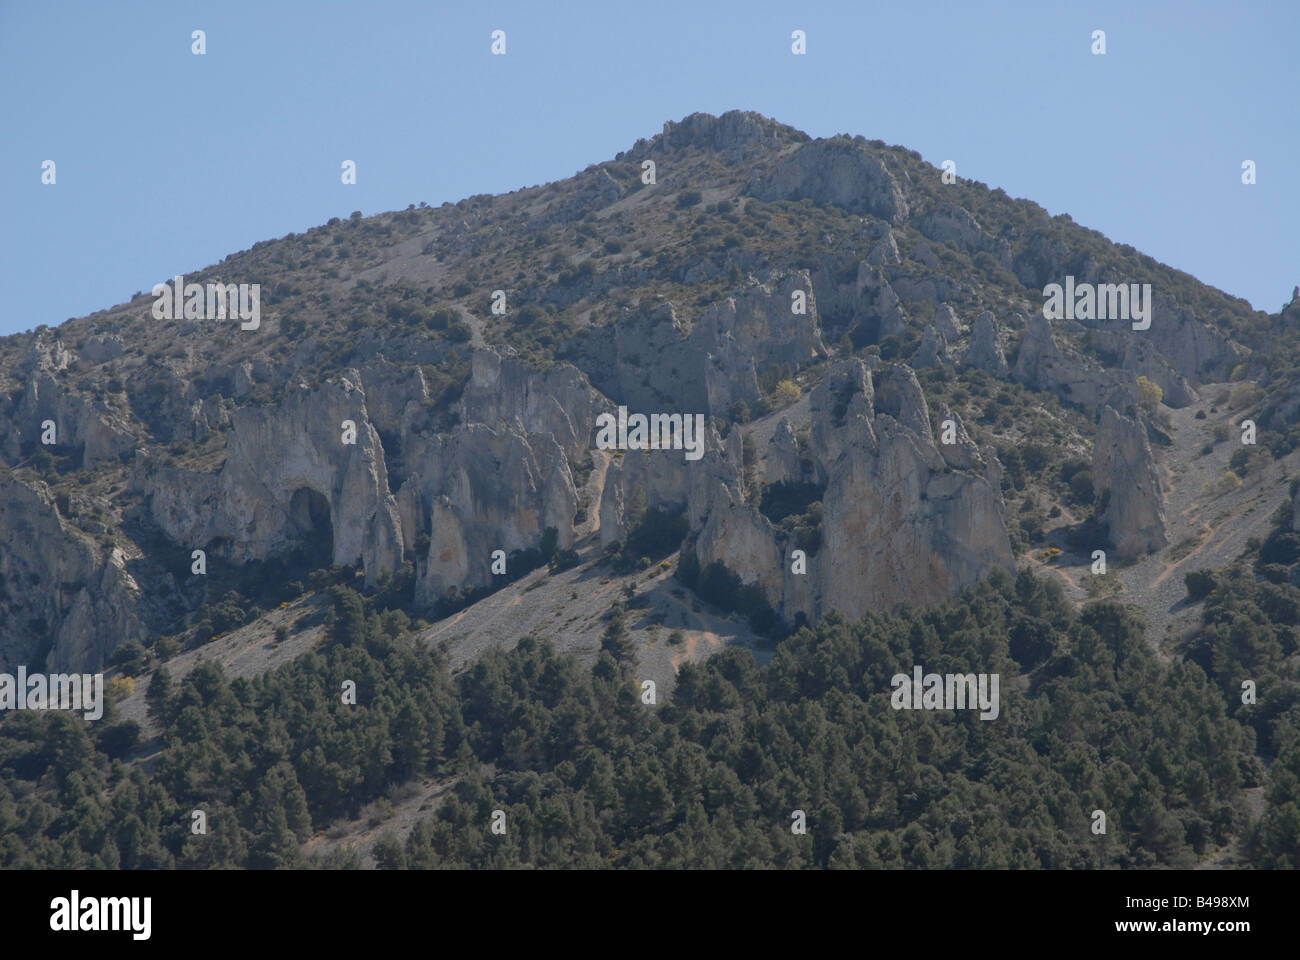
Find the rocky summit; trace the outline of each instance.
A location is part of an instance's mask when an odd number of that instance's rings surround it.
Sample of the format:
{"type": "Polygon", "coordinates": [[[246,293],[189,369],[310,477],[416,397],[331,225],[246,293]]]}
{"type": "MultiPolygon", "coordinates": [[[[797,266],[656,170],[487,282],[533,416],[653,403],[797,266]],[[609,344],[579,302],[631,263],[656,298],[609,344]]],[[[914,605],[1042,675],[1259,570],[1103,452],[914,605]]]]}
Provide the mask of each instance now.
{"type": "MultiPolygon", "coordinates": [[[[561,570],[583,567],[574,610],[602,583],[636,583],[662,601],[636,630],[646,662],[669,607],[701,635],[758,645],[836,612],[853,618],[946,599],[1000,571],[1028,565],[1057,577],[1074,598],[1121,588],[1162,623],[1172,616],[1155,585],[1170,564],[1213,565],[1214,528],[1289,500],[1279,475],[1296,442],[1300,403],[1262,400],[1295,395],[1293,372],[1272,360],[1294,327],[1079,225],[973,181],[948,182],[915,152],[850,135],[818,140],[756,113],[695,114],[562,182],[364,218],[360,214],[255,246],[183,277],[192,283],[259,286],[258,323],[178,308],[161,316],[149,292],[95,314],[1,340],[0,664],[96,671],[133,643],[160,660],[241,630],[289,639],[320,634],[315,594],[343,580],[404,610],[426,637],[470,650],[513,641],[538,627],[524,598],[480,623],[473,612],[525,575],[540,602],[561,570]],[[1149,326],[1122,319],[1048,319],[1043,290],[1070,277],[1078,285],[1150,284],[1149,326]],[[623,410],[643,419],[613,450],[596,446],[597,418],[623,410]],[[700,457],[681,455],[681,428],[703,415],[700,457]]],[[[548,629],[594,647],[595,639],[557,616],[548,629]]],[[[683,659],[661,657],[665,680],[683,659]]]]}

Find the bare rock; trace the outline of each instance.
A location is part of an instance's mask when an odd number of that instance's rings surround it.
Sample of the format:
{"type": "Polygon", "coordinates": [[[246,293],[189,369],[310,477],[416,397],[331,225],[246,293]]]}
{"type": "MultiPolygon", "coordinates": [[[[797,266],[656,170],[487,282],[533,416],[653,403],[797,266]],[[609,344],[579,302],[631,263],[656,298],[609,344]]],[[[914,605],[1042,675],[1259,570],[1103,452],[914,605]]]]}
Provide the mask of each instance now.
{"type": "Polygon", "coordinates": [[[783,417],[770,438],[765,458],[765,480],[767,484],[798,482],[802,476],[797,439],[787,418],[783,417]]]}
{"type": "Polygon", "coordinates": [[[941,302],[936,308],[933,323],[936,329],[946,340],[950,344],[954,343],[961,334],[961,328],[958,323],[957,317],[951,306],[945,302],[941,302]]]}
{"type": "Polygon", "coordinates": [[[286,550],[310,535],[320,535],[325,524],[332,539],[332,563],[349,564],[361,560],[369,580],[401,563],[404,543],[394,497],[390,494],[382,443],[366,412],[365,395],[354,380],[340,377],[316,390],[296,389],[278,406],[240,408],[235,415],[224,464],[218,474],[200,474],[142,459],[133,474],[132,485],[145,496],[151,517],[176,542],[198,548],[212,546],[235,562],[264,558],[286,550]],[[355,425],[356,443],[343,443],[344,420],[355,425]]]}
{"type": "Polygon", "coordinates": [[[983,370],[1000,378],[1006,376],[1009,368],[999,340],[997,321],[992,313],[986,310],[979,315],[973,325],[970,344],[964,359],[965,364],[983,370]]]}
{"type": "Polygon", "coordinates": [[[916,352],[911,361],[912,366],[917,369],[929,368],[949,363],[950,359],[947,339],[937,329],[933,324],[928,324],[916,352]]]}
{"type": "Polygon", "coordinates": [[[147,635],[139,614],[139,588],[125,568],[125,559],[120,550],[105,551],[59,515],[52,492],[40,481],[28,484],[9,474],[0,475],[0,574],[5,585],[0,601],[0,670],[8,672],[21,663],[30,670],[93,672],[103,668],[116,645],[129,640],[145,641],[147,635]]]}
{"type": "Polygon", "coordinates": [[[1109,526],[1110,541],[1121,559],[1132,559],[1167,545],[1163,497],[1158,475],[1146,431],[1140,420],[1127,418],[1108,405],[1103,408],[1095,442],[1092,473],[1097,496],[1110,495],[1100,520],[1109,526]]]}
{"type": "Polygon", "coordinates": [[[771,174],[751,184],[746,193],[764,200],[793,200],[810,199],[817,203],[832,203],[853,213],[873,216],[896,224],[908,217],[908,204],[898,183],[881,161],[871,154],[864,143],[843,136],[809,142],[798,148],[791,157],[771,174]]]}

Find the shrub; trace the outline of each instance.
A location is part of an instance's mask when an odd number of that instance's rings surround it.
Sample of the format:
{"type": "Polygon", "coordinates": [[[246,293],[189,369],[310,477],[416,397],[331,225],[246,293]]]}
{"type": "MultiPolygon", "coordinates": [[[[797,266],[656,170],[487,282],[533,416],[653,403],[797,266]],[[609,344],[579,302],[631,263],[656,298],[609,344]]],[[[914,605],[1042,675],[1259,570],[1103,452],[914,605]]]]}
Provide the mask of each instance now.
{"type": "Polygon", "coordinates": [[[1202,600],[1214,590],[1216,583],[1213,572],[1207,569],[1188,572],[1184,578],[1188,599],[1194,602],[1202,600]]]}
{"type": "Polygon", "coordinates": [[[801,390],[796,383],[788,379],[783,379],[777,383],[771,394],[772,405],[779,407],[786,406],[798,400],[801,395],[801,390]]]}
{"type": "Polygon", "coordinates": [[[1073,502],[1082,505],[1091,505],[1095,498],[1095,493],[1091,471],[1085,469],[1077,472],[1071,477],[1069,483],[1070,491],[1073,502]]]}
{"type": "Polygon", "coordinates": [[[130,640],[118,647],[113,656],[112,664],[121,667],[123,674],[130,676],[135,676],[141,673],[145,665],[147,658],[146,652],[139,642],[130,640]]]}
{"type": "Polygon", "coordinates": [[[1144,376],[1138,376],[1137,383],[1140,407],[1149,412],[1153,412],[1161,402],[1163,398],[1162,388],[1144,376]]]}
{"type": "Polygon", "coordinates": [[[1218,482],[1218,488],[1220,492],[1229,492],[1242,486],[1243,482],[1239,476],[1233,470],[1228,470],[1218,482]]]}

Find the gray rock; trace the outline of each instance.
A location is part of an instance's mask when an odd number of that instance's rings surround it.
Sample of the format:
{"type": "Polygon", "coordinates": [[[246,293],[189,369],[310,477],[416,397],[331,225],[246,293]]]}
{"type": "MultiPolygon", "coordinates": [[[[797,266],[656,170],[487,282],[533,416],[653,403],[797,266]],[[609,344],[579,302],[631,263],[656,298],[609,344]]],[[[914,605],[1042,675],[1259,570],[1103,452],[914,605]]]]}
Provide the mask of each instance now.
{"type": "Polygon", "coordinates": [[[124,352],[125,348],[123,340],[116,336],[90,337],[79,351],[80,357],[90,363],[97,364],[104,363],[121,356],[124,352]]]}
{"type": "Polygon", "coordinates": [[[1012,265],[1010,246],[1005,240],[988,235],[970,213],[965,209],[949,203],[941,203],[916,219],[915,225],[922,234],[935,241],[971,254],[986,252],[993,256],[1003,267],[1010,269],[1012,265]]]}
{"type": "Polygon", "coordinates": [[[1054,392],[1066,403],[1096,414],[1107,404],[1126,409],[1137,401],[1134,381],[1103,369],[1082,356],[1067,355],[1061,350],[1052,333],[1051,324],[1039,311],[1026,317],[1026,333],[1022,340],[1013,379],[1034,389],[1054,392]]]}
{"type": "Polygon", "coordinates": [[[926,328],[921,341],[911,363],[914,368],[919,369],[933,367],[950,362],[948,343],[943,334],[939,332],[933,324],[928,324],[926,328]]]}
{"type": "Polygon", "coordinates": [[[946,340],[950,344],[954,343],[962,333],[956,315],[951,306],[945,302],[940,302],[936,308],[933,320],[936,329],[946,340]]]}
{"type": "MultiPolygon", "coordinates": [[[[817,466],[817,482],[826,484],[822,499],[822,548],[808,560],[808,574],[794,574],[791,562],[792,543],[785,541],[753,504],[745,502],[734,482],[723,482],[721,469],[714,478],[697,550],[702,563],[721,561],[748,583],[758,583],[775,609],[790,623],[799,612],[814,619],[835,608],[851,618],[922,596],[924,601],[946,597],[997,568],[1013,564],[999,493],[982,474],[951,471],[933,440],[923,394],[912,371],[904,365],[882,364],[874,375],[859,358],[833,362],[808,399],[812,424],[810,455],[817,466]]],[[[970,466],[985,467],[974,450],[970,466]]],[[[726,466],[736,475],[731,453],[726,466]]],[[[790,441],[773,439],[773,447],[790,441]]]]}
{"type": "MultiPolygon", "coordinates": [[[[939,422],[939,441],[937,445],[940,454],[948,466],[965,470],[976,469],[983,470],[985,465],[978,448],[965,429],[960,417],[946,404],[942,407],[939,422]],[[952,444],[944,441],[949,435],[953,439],[952,444]],[[949,433],[948,422],[951,422],[951,429],[949,433]]],[[[998,475],[999,485],[995,489],[1000,489],[1000,475],[998,475]]]]}
{"type": "Polygon", "coordinates": [[[662,134],[648,140],[640,139],[631,150],[617,155],[619,160],[638,160],[660,153],[691,148],[719,151],[733,161],[741,159],[755,149],[778,148],[787,141],[808,141],[807,135],[756,113],[736,110],[716,116],[705,113],[692,114],[679,122],[665,122],[662,134]]]}
{"type": "Polygon", "coordinates": [[[794,200],[809,199],[817,203],[832,203],[852,213],[871,215],[895,224],[908,217],[908,204],[898,183],[881,161],[871,154],[865,145],[845,136],[809,142],[798,148],[791,157],[772,173],[750,184],[745,192],[762,200],[794,200]]]}
{"type": "Polygon", "coordinates": [[[973,325],[969,348],[964,358],[964,364],[981,369],[998,377],[1005,377],[1009,369],[999,339],[997,322],[992,313],[986,310],[979,315],[973,325]]]}
{"type": "MultiPolygon", "coordinates": [[[[292,547],[307,532],[301,528],[317,502],[327,511],[333,540],[332,563],[347,564],[360,560],[371,582],[382,571],[395,569],[403,559],[402,533],[394,499],[390,493],[382,443],[367,414],[365,396],[353,377],[329,381],[319,390],[296,389],[278,406],[240,408],[234,418],[224,464],[218,474],[204,474],[160,465],[151,458],[139,458],[131,486],[143,494],[151,517],[176,543],[202,549],[217,541],[234,562],[262,559],[292,547]],[[342,443],[342,423],[349,419],[356,425],[356,444],[342,443]]],[[[324,519],[310,519],[313,529],[324,519]]]]}
{"type": "Polygon", "coordinates": [[[866,262],[874,266],[894,265],[901,262],[900,253],[890,225],[882,221],[862,219],[862,230],[866,235],[869,246],[866,262]]]}
{"type": "Polygon", "coordinates": [[[0,619],[0,670],[11,673],[20,663],[33,672],[94,672],[103,669],[116,645],[131,640],[145,641],[147,635],[140,616],[140,589],[125,567],[125,557],[120,549],[104,550],[60,516],[51,490],[42,482],[25,483],[13,475],[0,474],[0,543],[21,545],[21,549],[0,549],[0,573],[6,586],[6,616],[0,619]],[[41,636],[48,638],[49,646],[42,646],[41,636]]]}
{"type": "Polygon", "coordinates": [[[693,325],[686,323],[667,300],[622,313],[612,328],[612,335],[579,362],[601,392],[638,412],[697,412],[726,417],[737,400],[753,405],[760,397],[758,375],[776,364],[800,366],[829,353],[821,338],[817,300],[807,271],[790,271],[762,283],[752,279],[728,297],[708,307],[693,325]],[[807,314],[792,314],[792,294],[798,289],[806,295],[807,314]]]}
{"type": "Polygon", "coordinates": [[[1107,404],[1102,411],[1095,442],[1092,471],[1094,486],[1099,497],[1109,492],[1109,501],[1099,521],[1108,525],[1110,539],[1120,559],[1130,559],[1167,546],[1162,490],[1145,428],[1140,421],[1122,416],[1107,404]]]}
{"type": "Polygon", "coordinates": [[[879,320],[880,337],[902,334],[909,321],[898,296],[881,268],[862,263],[859,267],[855,293],[855,316],[859,319],[875,317],[879,320]]]}
{"type": "Polygon", "coordinates": [[[933,270],[940,269],[941,264],[938,258],[928,244],[923,240],[917,242],[912,253],[912,259],[920,263],[933,270]]]}
{"type": "Polygon", "coordinates": [[[797,439],[787,418],[783,417],[775,429],[769,442],[765,458],[765,480],[767,484],[797,482],[803,478],[797,439]]]}

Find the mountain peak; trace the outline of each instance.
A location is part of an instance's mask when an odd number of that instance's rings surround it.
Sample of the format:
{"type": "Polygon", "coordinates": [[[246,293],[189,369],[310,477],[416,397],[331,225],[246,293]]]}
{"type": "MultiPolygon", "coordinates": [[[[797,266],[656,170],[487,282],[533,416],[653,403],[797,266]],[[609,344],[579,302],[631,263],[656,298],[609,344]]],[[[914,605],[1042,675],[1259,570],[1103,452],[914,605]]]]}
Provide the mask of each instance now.
{"type": "Polygon", "coordinates": [[[794,128],[752,111],[730,110],[719,116],[701,112],[694,113],[677,122],[666,121],[662,133],[647,140],[640,138],[630,151],[618,155],[617,160],[637,160],[653,153],[694,148],[726,152],[738,152],[751,143],[778,149],[786,144],[806,142],[811,139],[808,135],[794,128]]]}

